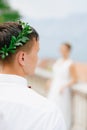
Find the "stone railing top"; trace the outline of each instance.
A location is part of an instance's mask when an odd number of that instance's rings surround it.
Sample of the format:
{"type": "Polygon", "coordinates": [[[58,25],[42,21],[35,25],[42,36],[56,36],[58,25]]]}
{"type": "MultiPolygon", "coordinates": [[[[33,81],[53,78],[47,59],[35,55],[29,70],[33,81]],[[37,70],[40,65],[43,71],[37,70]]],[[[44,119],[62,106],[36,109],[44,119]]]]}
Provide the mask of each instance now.
{"type": "Polygon", "coordinates": [[[39,67],[37,67],[35,73],[35,75],[40,76],[43,78],[48,78],[46,79],[52,78],[52,72],[51,72],[39,67]]]}
{"type": "MultiPolygon", "coordinates": [[[[38,67],[37,67],[35,72],[35,76],[38,76],[45,79],[48,79],[52,78],[52,72],[50,71],[48,71],[42,68],[38,67]]],[[[82,93],[87,94],[87,82],[83,81],[85,82],[78,81],[78,83],[73,86],[72,89],[72,90],[77,91],[82,93]]]]}
{"type": "Polygon", "coordinates": [[[85,82],[79,82],[73,86],[72,89],[72,90],[77,91],[82,93],[87,94],[87,83],[85,82]]]}

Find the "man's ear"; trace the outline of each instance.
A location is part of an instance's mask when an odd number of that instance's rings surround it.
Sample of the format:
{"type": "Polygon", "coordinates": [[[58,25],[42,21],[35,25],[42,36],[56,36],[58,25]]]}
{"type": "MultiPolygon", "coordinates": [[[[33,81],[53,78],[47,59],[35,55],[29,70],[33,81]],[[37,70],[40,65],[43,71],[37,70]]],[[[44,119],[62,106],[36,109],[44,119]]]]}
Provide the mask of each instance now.
{"type": "Polygon", "coordinates": [[[25,62],[25,53],[26,52],[20,51],[17,56],[18,63],[22,66],[26,65],[25,64],[24,60],[25,62]]]}

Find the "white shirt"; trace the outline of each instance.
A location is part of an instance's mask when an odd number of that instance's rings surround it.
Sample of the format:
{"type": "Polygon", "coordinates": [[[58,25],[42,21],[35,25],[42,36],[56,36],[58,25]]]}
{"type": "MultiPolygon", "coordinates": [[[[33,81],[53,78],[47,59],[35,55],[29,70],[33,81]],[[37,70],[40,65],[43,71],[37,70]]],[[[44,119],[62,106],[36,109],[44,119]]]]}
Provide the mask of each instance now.
{"type": "Polygon", "coordinates": [[[27,80],[19,76],[14,75],[0,74],[0,130],[66,130],[65,127],[65,123],[62,116],[60,111],[55,105],[50,102],[45,98],[41,96],[35,92],[31,89],[27,87],[27,80]]]}

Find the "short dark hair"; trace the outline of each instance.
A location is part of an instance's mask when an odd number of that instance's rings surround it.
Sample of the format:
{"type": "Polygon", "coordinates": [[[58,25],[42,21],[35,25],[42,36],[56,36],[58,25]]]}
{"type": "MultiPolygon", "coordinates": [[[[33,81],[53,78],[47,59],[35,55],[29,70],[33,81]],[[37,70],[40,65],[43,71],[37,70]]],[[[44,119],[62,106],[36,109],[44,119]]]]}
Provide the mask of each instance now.
{"type": "MultiPolygon", "coordinates": [[[[22,25],[21,27],[20,23],[16,22],[5,22],[7,23],[0,24],[0,50],[3,46],[4,48],[4,45],[10,46],[9,45],[11,41],[12,36],[13,36],[17,37],[22,30],[22,25]]],[[[31,41],[34,37],[36,40],[36,42],[39,38],[39,35],[36,30],[32,27],[30,26],[32,30],[32,32],[33,33],[29,34],[28,38],[29,36],[29,41],[31,41]]],[[[1,60],[1,56],[0,58],[1,60]]]]}
{"type": "Polygon", "coordinates": [[[62,44],[65,45],[68,49],[69,50],[73,49],[72,48],[71,44],[69,42],[66,42],[62,44]]]}

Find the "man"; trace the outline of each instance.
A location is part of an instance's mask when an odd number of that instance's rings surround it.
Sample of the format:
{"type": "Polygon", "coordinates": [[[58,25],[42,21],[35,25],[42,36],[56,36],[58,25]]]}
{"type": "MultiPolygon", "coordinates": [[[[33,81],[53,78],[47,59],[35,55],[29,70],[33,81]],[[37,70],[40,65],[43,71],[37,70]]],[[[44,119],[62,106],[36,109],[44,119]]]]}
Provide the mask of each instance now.
{"type": "Polygon", "coordinates": [[[33,74],[37,63],[38,58],[39,44],[39,36],[37,32],[32,27],[25,23],[21,22],[17,23],[13,22],[8,22],[10,23],[5,23],[1,25],[0,26],[0,61],[1,65],[0,84],[0,130],[65,130],[65,124],[62,116],[61,113],[56,106],[43,97],[38,94],[28,87],[27,81],[25,80],[26,76],[31,75],[33,74]]]}

